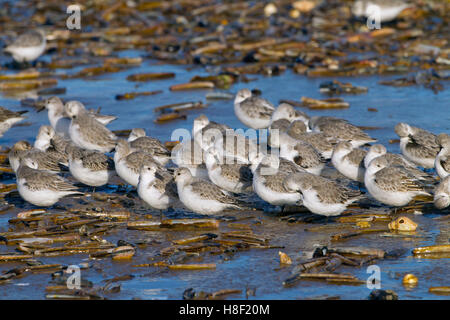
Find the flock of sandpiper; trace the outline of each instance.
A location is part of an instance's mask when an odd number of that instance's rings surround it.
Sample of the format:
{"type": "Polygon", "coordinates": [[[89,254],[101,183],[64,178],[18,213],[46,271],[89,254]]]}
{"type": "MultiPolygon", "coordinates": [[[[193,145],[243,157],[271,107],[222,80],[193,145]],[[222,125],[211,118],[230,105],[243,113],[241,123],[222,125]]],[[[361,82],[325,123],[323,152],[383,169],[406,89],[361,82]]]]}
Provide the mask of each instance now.
{"type": "MultiPolygon", "coordinates": [[[[248,209],[253,206],[239,195],[255,192],[264,201],[277,206],[302,205],[314,213],[327,216],[338,215],[345,211],[348,205],[368,195],[360,191],[364,186],[369,195],[380,202],[390,206],[405,206],[419,196],[434,198],[436,208],[443,209],[450,206],[450,135],[443,133],[437,135],[405,123],[396,124],[395,131],[400,138],[401,154],[388,153],[385,147],[356,126],[343,119],[325,116],[311,117],[284,102],[275,108],[270,102],[244,88],[237,93],[234,103],[235,114],[242,123],[252,129],[268,128],[267,144],[249,138],[226,125],[211,121],[203,114],[194,120],[191,139],[183,140],[170,151],[158,139],[147,136],[143,129],[133,129],[127,140],[120,139],[105,126],[117,117],[97,114],[88,110],[80,101],[70,101],[64,104],[57,96],[44,101],[50,124],[41,127],[33,145],[26,141],[18,141],[9,152],[9,162],[16,175],[18,192],[24,200],[37,206],[51,206],[64,196],[84,194],[61,174],[67,171],[80,183],[94,188],[105,185],[116,175],[135,188],[140,198],[153,208],[160,210],[181,206],[199,214],[217,214],[228,209],[248,209]],[[320,175],[328,161],[344,176],[359,183],[360,189],[352,188],[320,175]],[[114,151],[113,159],[106,155],[114,151]],[[434,168],[440,180],[432,173],[434,168]]],[[[25,117],[20,114],[0,108],[0,134],[25,117]]]]}
{"type": "MultiPolygon", "coordinates": [[[[385,147],[356,126],[343,119],[325,116],[311,117],[283,102],[276,108],[268,101],[243,88],[235,96],[234,109],[237,118],[250,129],[268,129],[267,147],[256,139],[251,139],[224,124],[213,122],[203,115],[194,120],[191,138],[181,142],[170,151],[157,139],[147,136],[144,129],[132,129],[128,140],[120,139],[105,126],[117,117],[102,115],[89,111],[80,101],[70,101],[64,104],[57,96],[44,101],[50,124],[41,127],[33,145],[26,141],[18,141],[9,152],[9,162],[16,175],[18,191],[23,199],[37,206],[51,206],[64,196],[82,194],[77,187],[62,176],[69,169],[71,176],[81,183],[94,188],[108,184],[113,176],[118,176],[136,189],[140,197],[153,208],[162,210],[181,205],[194,212],[205,214],[217,214],[224,210],[250,208],[251,204],[242,201],[240,194],[256,193],[264,201],[276,206],[302,205],[314,213],[328,216],[341,214],[350,204],[366,196],[360,190],[363,186],[373,198],[389,206],[405,206],[419,196],[433,197],[436,208],[443,209],[450,205],[450,135],[443,133],[437,135],[405,123],[396,124],[395,131],[400,138],[401,154],[388,153],[385,147]],[[320,175],[328,161],[344,176],[359,183],[360,189],[351,188],[320,175]],[[434,167],[440,181],[431,172],[434,167]],[[111,159],[107,154],[113,151],[115,155],[111,159]]],[[[5,49],[17,63],[28,63],[36,59],[46,51],[46,36],[42,30],[36,29],[21,35],[5,49]]],[[[370,16],[374,5],[381,11],[381,21],[390,21],[409,5],[402,1],[373,0],[369,1],[355,1],[352,10],[355,16],[370,16]]],[[[24,118],[22,114],[0,107],[0,136],[13,125],[24,118]]]]}

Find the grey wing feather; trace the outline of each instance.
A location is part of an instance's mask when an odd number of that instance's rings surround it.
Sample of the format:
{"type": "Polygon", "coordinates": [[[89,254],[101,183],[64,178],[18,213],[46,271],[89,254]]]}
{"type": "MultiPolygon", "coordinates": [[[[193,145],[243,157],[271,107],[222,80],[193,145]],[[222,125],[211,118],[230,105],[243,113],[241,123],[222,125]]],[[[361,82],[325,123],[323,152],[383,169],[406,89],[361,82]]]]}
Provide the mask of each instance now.
{"type": "Polygon", "coordinates": [[[436,135],[433,134],[429,132],[419,128],[415,128],[417,132],[417,133],[413,135],[409,135],[409,136],[414,143],[416,143],[420,145],[429,147],[433,149],[440,149],[438,144],[436,142],[436,135]]]}
{"type": "Polygon", "coordinates": [[[170,152],[158,139],[150,137],[140,137],[130,143],[131,148],[135,148],[151,154],[159,155],[163,155],[170,156],[170,152]]]}
{"type": "Polygon", "coordinates": [[[32,169],[26,168],[23,178],[26,180],[26,184],[31,190],[35,190],[50,189],[56,191],[76,191],[77,189],[76,187],[58,175],[43,171],[32,169]]]}
{"type": "Polygon", "coordinates": [[[206,181],[202,180],[203,181],[195,181],[191,184],[192,190],[204,199],[209,200],[216,200],[223,203],[228,204],[240,206],[240,202],[236,199],[230,196],[225,194],[224,191],[215,185],[206,181]]]}
{"type": "Polygon", "coordinates": [[[94,171],[98,171],[107,170],[110,168],[111,164],[110,164],[112,160],[104,154],[99,152],[86,152],[81,158],[83,166],[87,167],[94,171]]]}
{"type": "Polygon", "coordinates": [[[40,45],[44,39],[43,38],[41,34],[35,31],[30,31],[19,36],[12,44],[8,46],[8,48],[25,47],[36,46],[40,45]]]}
{"type": "Polygon", "coordinates": [[[423,191],[423,185],[409,173],[405,170],[399,167],[387,167],[375,173],[375,181],[379,186],[381,188],[388,191],[400,191],[404,192],[409,191],[423,191]]]}
{"type": "Polygon", "coordinates": [[[88,115],[86,115],[74,120],[78,125],[79,123],[80,127],[86,125],[86,128],[88,128],[88,132],[83,132],[81,129],[80,132],[87,141],[103,146],[111,146],[115,145],[117,138],[114,134],[94,118],[88,115]]]}
{"type": "Polygon", "coordinates": [[[255,97],[251,97],[243,101],[240,105],[240,106],[249,116],[253,117],[270,119],[275,108],[269,102],[264,99],[259,98],[255,97]]]}

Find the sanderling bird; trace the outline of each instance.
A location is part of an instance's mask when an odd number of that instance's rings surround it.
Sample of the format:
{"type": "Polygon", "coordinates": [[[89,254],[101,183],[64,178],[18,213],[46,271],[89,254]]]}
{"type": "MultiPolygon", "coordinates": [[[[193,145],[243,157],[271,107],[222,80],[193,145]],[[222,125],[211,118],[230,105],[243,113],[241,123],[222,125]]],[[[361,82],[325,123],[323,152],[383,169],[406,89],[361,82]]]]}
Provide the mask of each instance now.
{"type": "Polygon", "coordinates": [[[332,155],[331,161],[333,165],[341,174],[350,179],[356,181],[364,183],[364,178],[365,170],[364,161],[367,151],[362,149],[356,148],[349,142],[341,142],[337,144],[332,155]]]}
{"type": "Polygon", "coordinates": [[[269,131],[268,144],[273,148],[279,148],[282,143],[285,143],[284,139],[286,132],[288,129],[291,123],[289,120],[283,118],[273,121],[269,127],[269,131]]]}
{"type": "Polygon", "coordinates": [[[208,172],[205,164],[204,163],[204,152],[200,145],[196,143],[194,139],[190,139],[182,142],[176,145],[172,150],[172,161],[179,167],[183,167],[188,168],[193,176],[204,179],[208,179],[208,172]]]}
{"type": "Polygon", "coordinates": [[[10,53],[15,61],[19,63],[30,62],[34,61],[45,52],[46,46],[46,36],[44,31],[40,29],[31,30],[17,37],[14,42],[7,46],[3,51],[10,53]]]}
{"type": "Polygon", "coordinates": [[[306,172],[291,174],[285,179],[284,184],[286,189],[291,192],[295,192],[300,195],[301,203],[309,210],[313,213],[328,216],[334,216],[339,215],[352,203],[362,198],[361,191],[351,189],[341,185],[332,180],[306,172]]]}
{"type": "Polygon", "coordinates": [[[280,119],[285,119],[291,122],[297,120],[301,120],[299,121],[305,122],[309,120],[309,118],[306,114],[301,111],[297,110],[295,110],[293,106],[287,103],[281,103],[275,110],[272,114],[271,119],[271,123],[280,119]]]}
{"type": "Polygon", "coordinates": [[[400,138],[400,148],[403,155],[409,160],[424,168],[434,168],[436,157],[440,150],[440,146],[437,144],[435,135],[425,130],[411,126],[405,123],[398,123],[395,127],[395,132],[400,138]]]}
{"type": "Polygon", "coordinates": [[[64,105],[62,101],[59,97],[54,96],[45,100],[44,104],[42,108],[38,109],[38,113],[39,112],[44,109],[47,109],[48,118],[51,125],[57,134],[67,139],[70,139],[69,130],[71,120],[66,114],[64,109],[64,105]]]}
{"type": "Polygon", "coordinates": [[[316,132],[321,132],[340,141],[349,141],[356,148],[368,143],[376,142],[376,139],[371,138],[369,135],[357,127],[351,124],[347,120],[331,117],[312,117],[309,121],[309,125],[312,130],[316,132]]]}
{"type": "Polygon", "coordinates": [[[299,140],[294,145],[286,144],[282,144],[280,150],[280,156],[289,160],[292,161],[303,169],[308,172],[319,176],[321,172],[325,165],[326,161],[314,147],[310,144],[304,141],[299,140]]]}
{"type": "Polygon", "coordinates": [[[375,144],[370,147],[364,159],[364,165],[367,169],[372,160],[379,157],[385,158],[388,162],[388,166],[402,166],[412,173],[418,178],[422,180],[426,180],[433,181],[434,179],[431,175],[417,168],[415,164],[407,159],[403,156],[399,154],[388,153],[386,147],[380,144],[375,144]]]}
{"type": "Polygon", "coordinates": [[[423,195],[426,196],[431,196],[425,189],[424,184],[405,168],[401,167],[388,167],[388,161],[384,158],[378,157],[371,161],[368,168],[366,169],[364,182],[367,189],[372,196],[377,200],[387,205],[396,206],[403,206],[408,204],[417,196],[423,195]]]}
{"type": "Polygon", "coordinates": [[[225,134],[228,129],[230,133],[234,131],[229,126],[212,121],[209,120],[206,116],[202,114],[195,119],[194,119],[192,131],[192,135],[194,139],[205,151],[213,145],[215,137],[225,134]]]}
{"type": "Polygon", "coordinates": [[[160,170],[156,165],[149,163],[151,164],[146,164],[141,167],[139,177],[139,181],[137,187],[137,192],[142,200],[152,207],[158,210],[165,210],[179,203],[178,197],[177,188],[172,175],[168,171],[160,170]]]}
{"type": "Polygon", "coordinates": [[[0,107],[0,137],[16,123],[21,121],[27,117],[22,116],[23,112],[24,113],[28,111],[24,111],[14,112],[2,107],[0,107]]]}
{"type": "Polygon", "coordinates": [[[189,169],[187,168],[177,168],[174,173],[174,177],[176,184],[179,198],[186,208],[200,214],[217,214],[227,209],[242,209],[247,208],[244,203],[231,196],[214,184],[208,181],[193,177],[189,169]]]}
{"type": "Polygon", "coordinates": [[[442,133],[437,136],[436,141],[439,146],[440,146],[441,150],[436,157],[435,161],[435,165],[436,171],[441,179],[443,179],[450,175],[450,135],[442,133]]]}
{"type": "Polygon", "coordinates": [[[435,207],[442,210],[443,209],[449,206],[450,206],[450,176],[445,177],[436,188],[434,192],[434,203],[435,207]]]}
{"type": "Polygon", "coordinates": [[[235,193],[252,192],[252,187],[253,175],[250,167],[246,164],[241,164],[237,163],[227,164],[223,162],[218,151],[215,147],[212,147],[205,152],[205,162],[208,172],[209,179],[215,184],[224,190],[235,193]]]}
{"type": "Polygon", "coordinates": [[[299,140],[291,136],[288,132],[291,131],[305,130],[301,132],[306,132],[306,127],[302,121],[296,120],[291,123],[286,119],[279,119],[274,121],[269,128],[269,133],[268,144],[273,148],[278,148],[290,146],[294,146],[299,140]],[[293,126],[292,128],[292,124],[296,124],[293,126]]]}
{"type": "Polygon", "coordinates": [[[296,138],[296,136],[303,134],[307,132],[308,132],[308,128],[306,124],[303,121],[299,120],[295,120],[293,121],[292,121],[286,131],[291,137],[296,138]]]}
{"type": "Polygon", "coordinates": [[[58,159],[60,163],[67,166],[68,164],[68,156],[66,152],[66,146],[68,145],[69,141],[57,135],[54,130],[51,126],[42,125],[39,130],[34,143],[34,148],[38,149],[47,153],[58,159]]]}
{"type": "Polygon", "coordinates": [[[292,144],[292,139],[304,141],[312,145],[321,155],[325,159],[331,159],[334,148],[338,141],[334,138],[320,132],[307,132],[305,123],[300,120],[297,120],[292,122],[286,132],[282,134],[282,139],[286,143],[292,144]]]}
{"type": "Polygon", "coordinates": [[[49,153],[40,150],[32,147],[30,143],[22,140],[14,144],[8,155],[10,164],[12,169],[17,172],[21,162],[25,159],[29,159],[35,162],[37,166],[37,169],[42,170],[53,172],[60,172],[59,162],[58,158],[56,158],[49,153]]]}
{"type": "Polygon", "coordinates": [[[221,131],[221,132],[225,132],[226,130],[231,129],[228,125],[222,124],[212,121],[210,121],[206,115],[203,114],[199,116],[193,121],[192,135],[194,136],[199,132],[202,130],[205,131],[209,129],[217,129],[221,131]]]}
{"type": "Polygon", "coordinates": [[[21,160],[25,153],[29,151],[33,148],[29,142],[23,140],[16,143],[15,143],[9,152],[8,155],[10,165],[14,172],[16,172],[20,165],[21,160]]]}
{"type": "Polygon", "coordinates": [[[158,162],[154,159],[152,155],[142,151],[133,151],[126,140],[120,139],[117,144],[116,149],[114,155],[114,162],[116,171],[119,176],[125,181],[132,186],[137,187],[139,180],[139,176],[140,170],[143,165],[155,164],[158,168],[162,168],[158,162]]]}
{"type": "Polygon", "coordinates": [[[113,150],[116,144],[117,137],[101,123],[97,121],[94,117],[90,116],[82,104],[77,101],[68,101],[65,106],[67,114],[72,118],[69,130],[70,139],[78,146],[90,150],[96,150],[104,153],[113,150]]]}
{"type": "Polygon", "coordinates": [[[16,173],[17,183],[17,188],[20,195],[25,201],[37,206],[51,206],[57,202],[62,197],[69,195],[84,194],[79,192],[75,186],[56,174],[45,171],[38,170],[38,164],[34,161],[30,159],[24,159],[21,163],[16,173]]]}
{"type": "Polygon", "coordinates": [[[154,159],[164,166],[169,162],[171,154],[169,150],[162,144],[160,140],[152,137],[146,136],[145,130],[141,128],[134,128],[131,132],[128,139],[129,144],[131,148],[135,151],[142,151],[148,153],[152,155],[154,159]]]}
{"type": "Polygon", "coordinates": [[[80,148],[72,144],[67,147],[69,171],[76,180],[86,185],[94,187],[102,186],[108,183],[110,178],[115,175],[114,161],[104,154],[98,151],[88,150],[80,148]]]}
{"type": "Polygon", "coordinates": [[[411,6],[411,5],[406,2],[402,0],[358,0],[353,3],[352,9],[352,13],[357,17],[379,17],[379,23],[388,22],[394,20],[403,10],[411,6]]]}
{"type": "Polygon", "coordinates": [[[262,98],[253,96],[249,89],[241,89],[237,94],[235,98],[234,105],[234,110],[237,117],[243,124],[250,128],[257,129],[268,128],[271,122],[271,116],[275,109],[273,105],[268,101],[262,98]]]}
{"type": "Polygon", "coordinates": [[[297,172],[302,172],[302,169],[292,162],[286,159],[280,158],[272,154],[264,157],[259,164],[253,174],[253,188],[256,194],[262,199],[270,204],[284,207],[286,205],[297,205],[301,199],[301,195],[294,191],[287,190],[284,184],[284,180],[289,176],[297,172]]]}

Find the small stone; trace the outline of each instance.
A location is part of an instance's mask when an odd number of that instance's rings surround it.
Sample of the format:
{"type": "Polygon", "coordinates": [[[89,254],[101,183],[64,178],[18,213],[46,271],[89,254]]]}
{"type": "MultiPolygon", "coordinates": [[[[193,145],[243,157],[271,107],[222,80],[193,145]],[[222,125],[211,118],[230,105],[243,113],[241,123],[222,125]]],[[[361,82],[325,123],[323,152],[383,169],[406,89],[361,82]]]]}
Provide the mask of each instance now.
{"type": "Polygon", "coordinates": [[[264,13],[266,17],[268,17],[276,13],[277,13],[277,7],[272,3],[270,3],[266,5],[264,9],[264,13]]]}
{"type": "Polygon", "coordinates": [[[292,260],[291,259],[286,253],[279,251],[280,261],[281,264],[292,264],[292,260]]]}
{"type": "Polygon", "coordinates": [[[398,296],[394,291],[390,290],[388,290],[376,289],[371,292],[368,298],[368,300],[398,300],[398,296]]]}
{"type": "Polygon", "coordinates": [[[406,274],[403,279],[402,281],[404,286],[416,286],[418,283],[418,279],[415,275],[411,274],[406,274]]]}

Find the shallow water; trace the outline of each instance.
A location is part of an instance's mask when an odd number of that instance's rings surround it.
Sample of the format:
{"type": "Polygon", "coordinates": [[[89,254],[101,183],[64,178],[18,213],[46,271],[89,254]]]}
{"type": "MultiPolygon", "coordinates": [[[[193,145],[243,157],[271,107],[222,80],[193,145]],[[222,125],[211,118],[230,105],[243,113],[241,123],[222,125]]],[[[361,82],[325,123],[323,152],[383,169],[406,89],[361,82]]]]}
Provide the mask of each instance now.
{"type": "MultiPolygon", "coordinates": [[[[420,225],[412,237],[384,237],[381,233],[363,235],[335,243],[330,243],[330,234],[337,233],[341,224],[334,222],[326,223],[327,231],[305,231],[324,224],[302,223],[290,224],[275,214],[258,212],[230,214],[235,217],[252,216],[240,222],[250,225],[255,234],[271,238],[270,244],[284,246],[284,249],[252,249],[238,252],[231,257],[202,254],[202,263],[217,262],[217,269],[204,271],[168,271],[157,268],[133,268],[132,265],[149,262],[149,257],[170,245],[170,241],[204,233],[204,231],[167,231],[157,232],[124,230],[112,231],[103,237],[114,243],[121,239],[131,242],[141,239],[152,239],[158,242],[137,249],[135,257],[129,262],[114,262],[109,258],[94,260],[92,268],[81,271],[82,277],[99,286],[103,280],[126,274],[134,275],[134,279],[121,282],[122,290],[118,293],[104,295],[112,299],[181,299],[184,290],[191,287],[198,291],[214,292],[223,289],[241,289],[244,293],[232,295],[228,298],[245,298],[245,288],[256,289],[255,294],[248,299],[296,299],[338,297],[342,299],[365,299],[371,291],[364,285],[354,286],[327,284],[326,282],[303,280],[292,287],[284,288],[281,282],[289,277],[292,267],[279,267],[278,250],[287,253],[293,260],[309,258],[317,246],[359,246],[381,248],[387,251],[399,248],[406,249],[400,258],[379,260],[375,263],[381,268],[381,288],[397,291],[400,299],[449,299],[428,293],[428,287],[450,285],[449,259],[420,259],[412,256],[411,249],[420,246],[449,243],[450,225],[449,220],[435,220],[444,213],[437,212],[424,215],[407,215],[420,225]],[[420,279],[415,289],[404,289],[401,280],[406,273],[412,273],[420,279]]],[[[147,129],[147,133],[164,141],[170,140],[171,133],[178,128],[191,129],[193,119],[204,112],[211,120],[225,123],[234,128],[242,127],[234,114],[232,100],[206,101],[205,96],[208,90],[170,92],[169,85],[187,82],[195,75],[209,74],[202,68],[166,65],[144,59],[142,66],[90,79],[59,80],[58,87],[65,87],[68,91],[60,97],[66,100],[79,99],[89,108],[101,107],[102,113],[115,115],[120,118],[107,126],[113,130],[140,127],[147,129]],[[189,101],[204,101],[210,105],[207,109],[187,111],[187,120],[179,120],[160,125],[153,122],[157,115],[152,109],[162,105],[189,101]],[[175,72],[176,78],[146,82],[137,84],[126,80],[127,75],[140,72],[175,72]],[[163,90],[161,94],[117,102],[114,95],[135,91],[148,91],[163,90]]],[[[234,84],[228,92],[234,93],[244,87],[261,89],[263,97],[276,104],[281,99],[299,100],[302,96],[325,98],[319,92],[319,83],[335,79],[355,85],[368,87],[368,93],[359,95],[342,95],[351,108],[340,110],[312,111],[304,109],[310,115],[328,115],[345,118],[356,125],[380,127],[367,132],[393,152],[399,152],[398,144],[389,144],[388,140],[397,138],[393,129],[396,123],[403,121],[436,133],[450,132],[450,94],[448,82],[443,84],[445,89],[437,94],[421,86],[393,87],[378,84],[379,80],[396,78],[400,75],[385,77],[376,76],[352,78],[308,78],[288,71],[280,76],[268,77],[251,75],[253,82],[234,84]],[[376,108],[379,112],[370,112],[367,108],[376,108]]],[[[30,274],[0,285],[0,299],[45,299],[45,286],[50,284],[51,274],[30,274]]],[[[0,140],[1,146],[9,146],[22,139],[32,142],[40,126],[48,123],[47,115],[28,108],[27,120],[31,125],[11,128],[0,140]]],[[[37,259],[45,263],[77,264],[90,259],[85,254],[37,259]]],[[[19,212],[32,206],[22,203],[15,208],[0,215],[0,232],[8,230],[8,220],[19,212]]],[[[348,272],[363,280],[367,280],[366,266],[358,268],[344,266],[337,270],[341,273],[348,272]]],[[[24,110],[18,99],[0,96],[0,104],[12,110],[24,110]]],[[[19,264],[1,262],[0,272],[11,269],[19,264]]],[[[119,55],[129,57],[143,54],[138,51],[124,51],[119,55]]],[[[0,244],[0,252],[10,252],[12,247],[0,244]]],[[[158,212],[148,208],[147,213],[158,216],[158,212]]],[[[2,183],[11,183],[15,180],[2,180],[2,183]]],[[[76,68],[69,71],[57,71],[71,73],[76,72],[76,68]]],[[[227,230],[227,222],[222,222],[223,227],[227,230]]]]}

